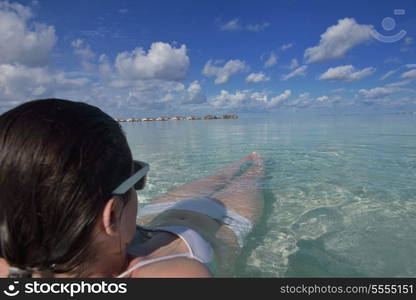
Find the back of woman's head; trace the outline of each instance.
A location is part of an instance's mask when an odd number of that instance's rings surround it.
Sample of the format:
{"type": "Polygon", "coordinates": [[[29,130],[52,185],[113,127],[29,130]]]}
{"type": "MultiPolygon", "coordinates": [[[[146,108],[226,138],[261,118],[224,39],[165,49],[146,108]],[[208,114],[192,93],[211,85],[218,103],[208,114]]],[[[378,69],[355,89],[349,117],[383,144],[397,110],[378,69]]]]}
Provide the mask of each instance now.
{"type": "Polygon", "coordinates": [[[0,116],[0,242],[1,256],[7,260],[10,265],[22,270],[41,272],[68,272],[76,274],[83,274],[86,261],[93,258],[96,254],[91,244],[93,231],[98,218],[107,200],[111,198],[111,193],[131,172],[132,156],[125,137],[118,123],[96,107],[84,103],[55,99],[29,101],[0,116]]]}

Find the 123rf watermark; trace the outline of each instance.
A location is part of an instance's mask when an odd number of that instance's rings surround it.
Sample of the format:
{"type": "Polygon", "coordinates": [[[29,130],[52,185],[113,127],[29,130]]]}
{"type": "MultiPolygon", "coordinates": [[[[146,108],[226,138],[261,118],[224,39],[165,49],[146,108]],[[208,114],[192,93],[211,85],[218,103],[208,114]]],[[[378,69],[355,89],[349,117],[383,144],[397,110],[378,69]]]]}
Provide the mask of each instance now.
{"type": "Polygon", "coordinates": [[[383,294],[405,294],[414,295],[414,286],[411,284],[374,284],[351,286],[344,286],[322,285],[301,285],[289,285],[281,286],[280,290],[281,294],[303,294],[307,295],[326,294],[353,294],[360,295],[383,294]]]}
{"type": "Polygon", "coordinates": [[[127,294],[127,283],[109,283],[104,281],[98,282],[85,282],[85,281],[65,283],[66,282],[44,282],[34,281],[22,283],[15,281],[11,284],[9,284],[7,288],[3,290],[3,294],[10,297],[14,297],[18,295],[45,294],[69,295],[71,297],[80,294],[127,294]]]}
{"type": "MultiPolygon", "coordinates": [[[[370,32],[371,35],[377,40],[384,43],[393,43],[398,41],[405,37],[407,33],[406,31],[402,29],[397,33],[393,35],[384,35],[380,33],[374,28],[372,28],[370,32]]],[[[382,21],[381,23],[383,28],[386,32],[389,32],[396,28],[396,20],[391,17],[385,17],[382,21]]],[[[394,15],[405,15],[407,10],[403,9],[394,9],[394,15]]]]}

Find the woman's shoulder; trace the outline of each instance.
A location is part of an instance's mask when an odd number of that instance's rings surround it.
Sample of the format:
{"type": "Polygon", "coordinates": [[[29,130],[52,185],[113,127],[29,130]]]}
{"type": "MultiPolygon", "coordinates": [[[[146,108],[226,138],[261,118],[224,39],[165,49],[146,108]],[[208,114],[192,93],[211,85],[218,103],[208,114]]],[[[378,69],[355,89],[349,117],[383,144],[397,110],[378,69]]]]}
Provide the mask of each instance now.
{"type": "Polygon", "coordinates": [[[6,260],[2,258],[0,258],[0,278],[7,278],[9,274],[9,266],[6,260]]]}
{"type": "Polygon", "coordinates": [[[186,257],[174,257],[154,262],[147,264],[133,271],[130,277],[137,278],[203,278],[207,278],[212,277],[212,275],[208,268],[202,263],[194,259],[186,257]]]}

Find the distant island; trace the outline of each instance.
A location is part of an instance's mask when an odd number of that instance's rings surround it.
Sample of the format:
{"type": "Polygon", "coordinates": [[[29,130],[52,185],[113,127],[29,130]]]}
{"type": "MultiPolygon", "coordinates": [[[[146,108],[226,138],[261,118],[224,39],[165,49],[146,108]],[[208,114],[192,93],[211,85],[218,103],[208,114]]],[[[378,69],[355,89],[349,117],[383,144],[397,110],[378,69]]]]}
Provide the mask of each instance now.
{"type": "Polygon", "coordinates": [[[202,116],[191,116],[185,117],[179,116],[171,117],[167,117],[145,118],[129,118],[125,119],[121,118],[116,118],[114,119],[118,122],[137,122],[158,121],[162,121],[183,120],[204,120],[225,119],[238,119],[239,117],[238,115],[232,114],[225,114],[227,115],[219,116],[210,115],[202,116]]]}

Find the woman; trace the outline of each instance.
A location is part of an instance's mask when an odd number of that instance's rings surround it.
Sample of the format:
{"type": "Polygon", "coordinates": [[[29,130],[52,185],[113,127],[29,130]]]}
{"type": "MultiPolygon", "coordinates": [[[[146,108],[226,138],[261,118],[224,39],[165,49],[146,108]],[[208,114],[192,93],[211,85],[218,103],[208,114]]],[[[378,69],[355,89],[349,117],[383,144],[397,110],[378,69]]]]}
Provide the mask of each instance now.
{"type": "Polygon", "coordinates": [[[181,187],[164,195],[142,209],[137,221],[137,195],[135,189],[143,189],[149,167],[145,162],[134,161],[126,139],[119,124],[96,107],[83,103],[57,99],[47,99],[28,102],[0,115],[0,241],[2,264],[0,274],[6,274],[10,277],[209,277],[213,275],[213,264],[217,265],[216,274],[229,275],[236,257],[240,252],[245,238],[261,214],[263,200],[255,182],[264,172],[262,158],[254,153],[204,179],[181,187]],[[251,166],[240,176],[241,165],[251,161],[251,166]],[[147,227],[136,226],[136,221],[147,227]]]}

